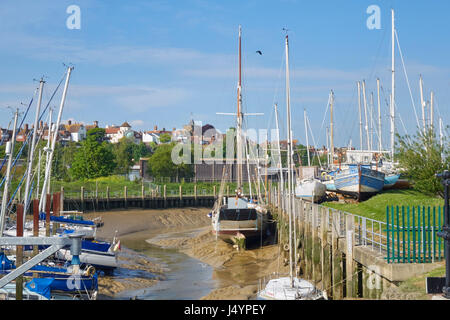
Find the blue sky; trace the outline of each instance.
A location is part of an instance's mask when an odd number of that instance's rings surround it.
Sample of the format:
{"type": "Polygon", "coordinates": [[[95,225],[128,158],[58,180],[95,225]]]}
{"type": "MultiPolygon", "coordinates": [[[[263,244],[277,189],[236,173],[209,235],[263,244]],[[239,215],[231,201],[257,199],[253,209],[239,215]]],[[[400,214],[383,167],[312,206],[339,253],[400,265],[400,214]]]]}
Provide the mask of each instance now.
{"type": "MultiPolygon", "coordinates": [[[[280,111],[281,128],[285,131],[284,27],[289,28],[290,48],[292,123],[295,138],[305,141],[303,110],[307,110],[316,144],[325,145],[325,129],[329,121],[329,114],[325,114],[330,89],[335,91],[335,145],[346,145],[351,138],[354,146],[359,146],[359,138],[356,81],[366,79],[368,97],[372,91],[376,94],[376,77],[382,81],[383,141],[388,148],[388,123],[386,102],[390,89],[390,7],[395,9],[398,34],[415,105],[420,119],[419,73],[423,75],[426,99],[434,90],[436,99],[435,118],[442,116],[444,123],[449,125],[450,77],[449,2],[436,0],[424,1],[377,0],[315,1],[210,1],[200,0],[178,1],[59,0],[38,2],[3,0],[0,9],[0,126],[6,127],[11,117],[9,106],[15,107],[28,102],[41,75],[46,77],[45,103],[64,71],[63,63],[74,63],[74,67],[63,118],[88,123],[99,120],[101,126],[129,121],[135,129],[150,129],[154,127],[179,128],[192,118],[205,124],[210,123],[223,130],[233,125],[233,118],[216,115],[216,112],[234,112],[236,107],[237,63],[237,35],[239,23],[243,29],[243,89],[244,109],[248,112],[264,112],[265,116],[248,119],[248,127],[265,129],[274,127],[273,103],[277,101],[280,111]],[[381,10],[381,30],[369,30],[366,26],[367,6],[377,4],[381,10]],[[81,30],[69,30],[66,26],[68,5],[78,5],[81,10],[81,30]],[[264,55],[255,54],[260,49],[264,55]]],[[[397,117],[397,127],[401,135],[405,133],[401,120],[409,133],[415,132],[416,120],[397,48],[397,106],[401,119],[397,117]]],[[[59,94],[51,105],[59,106],[59,94]]]]}

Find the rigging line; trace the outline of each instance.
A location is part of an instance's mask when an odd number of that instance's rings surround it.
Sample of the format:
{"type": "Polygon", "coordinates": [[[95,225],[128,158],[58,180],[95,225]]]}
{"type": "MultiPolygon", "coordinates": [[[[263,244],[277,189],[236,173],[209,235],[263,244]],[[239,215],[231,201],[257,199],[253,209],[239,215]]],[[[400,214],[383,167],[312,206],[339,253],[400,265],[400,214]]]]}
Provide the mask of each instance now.
{"type": "Polygon", "coordinates": [[[395,29],[395,38],[396,36],[397,43],[399,50],[400,56],[402,63],[403,69],[407,83],[410,96],[414,112],[418,128],[420,128],[419,120],[418,117],[411,89],[408,76],[407,74],[405,65],[402,52],[399,41],[397,32],[395,29]]]}
{"type": "MultiPolygon", "coordinates": [[[[309,117],[306,117],[307,123],[308,128],[309,126],[309,130],[311,134],[314,146],[316,146],[316,144],[313,133],[312,134],[311,126],[309,121],[309,117]]],[[[319,157],[317,152],[315,152],[319,162],[319,166],[322,167],[320,157],[319,157]]]]}

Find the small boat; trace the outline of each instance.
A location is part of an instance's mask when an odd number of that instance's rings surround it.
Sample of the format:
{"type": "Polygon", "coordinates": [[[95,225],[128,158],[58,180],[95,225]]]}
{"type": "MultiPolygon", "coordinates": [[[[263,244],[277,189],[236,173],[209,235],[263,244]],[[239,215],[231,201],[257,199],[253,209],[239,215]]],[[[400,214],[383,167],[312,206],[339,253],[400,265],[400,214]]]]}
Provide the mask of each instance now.
{"type": "Polygon", "coordinates": [[[379,192],[383,189],[384,185],[385,173],[376,170],[370,169],[370,166],[358,165],[349,165],[349,167],[336,174],[335,179],[335,184],[336,190],[340,193],[355,197],[359,200],[365,199],[379,192]]]}
{"type": "MultiPolygon", "coordinates": [[[[28,283],[26,283],[22,293],[22,300],[50,300],[50,290],[34,290],[28,287],[28,285],[31,281],[28,283]]],[[[12,282],[5,285],[4,287],[0,288],[0,300],[16,300],[16,283],[12,282]]]]}
{"type": "Polygon", "coordinates": [[[323,292],[319,290],[310,282],[306,280],[295,277],[292,278],[292,284],[290,277],[282,277],[278,278],[269,280],[264,289],[259,292],[257,298],[263,300],[321,300],[326,299],[323,292]]]}
{"type": "Polygon", "coordinates": [[[382,188],[387,189],[392,188],[397,182],[399,180],[400,176],[399,174],[386,174],[385,176],[384,183],[384,187],[382,188]]]}
{"type": "Polygon", "coordinates": [[[308,200],[312,200],[313,202],[317,202],[321,200],[326,194],[327,186],[316,179],[311,178],[301,180],[297,179],[295,190],[295,195],[300,198],[308,200]]]}

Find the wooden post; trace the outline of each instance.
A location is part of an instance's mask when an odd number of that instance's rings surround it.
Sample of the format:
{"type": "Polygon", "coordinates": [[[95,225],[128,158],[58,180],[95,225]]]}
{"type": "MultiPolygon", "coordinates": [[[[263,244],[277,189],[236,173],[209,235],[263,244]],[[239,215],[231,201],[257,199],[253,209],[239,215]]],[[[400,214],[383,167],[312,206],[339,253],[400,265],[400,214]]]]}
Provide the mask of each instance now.
{"type": "Polygon", "coordinates": [[[310,233],[311,227],[311,207],[309,203],[306,204],[305,217],[305,241],[304,239],[305,245],[305,274],[308,279],[312,279],[312,273],[311,252],[312,250],[310,233]]]}
{"type": "Polygon", "coordinates": [[[321,206],[321,252],[322,286],[322,290],[326,291],[327,295],[331,295],[330,288],[331,290],[331,274],[330,269],[331,265],[330,256],[330,247],[328,241],[329,219],[329,209],[321,206]]]}
{"type": "MultiPolygon", "coordinates": [[[[24,208],[22,204],[18,204],[17,206],[16,217],[17,226],[16,227],[16,236],[19,237],[23,237],[23,214],[24,208]]],[[[23,275],[17,277],[15,281],[16,283],[16,300],[22,300],[23,296],[23,275]]],[[[22,265],[23,261],[23,246],[16,246],[16,268],[22,265]]]]}
{"type": "Polygon", "coordinates": [[[64,186],[61,186],[60,191],[60,211],[64,211],[64,186]]]}
{"type": "Polygon", "coordinates": [[[305,267],[306,269],[305,260],[305,230],[305,223],[306,225],[305,216],[304,204],[303,200],[300,199],[298,200],[299,204],[299,221],[300,221],[299,225],[299,229],[298,231],[300,239],[301,249],[299,253],[300,253],[300,270],[301,270],[306,274],[305,267]]]}
{"type": "MultiPolygon", "coordinates": [[[[59,209],[60,203],[60,193],[54,193],[53,196],[53,215],[57,217],[60,216],[60,207],[59,209]]],[[[55,235],[57,230],[59,227],[60,226],[59,223],[55,223],[52,232],[52,234],[55,235]]]]}
{"type": "Polygon", "coordinates": [[[339,241],[340,223],[338,214],[332,214],[332,287],[333,285],[332,294],[333,300],[341,300],[343,297],[342,268],[342,254],[339,249],[338,245],[339,241]]]}
{"type": "Polygon", "coordinates": [[[196,205],[197,197],[197,186],[195,183],[194,188],[194,199],[196,205]]]}
{"type": "Polygon", "coordinates": [[[46,216],[46,237],[49,237],[50,235],[50,218],[51,198],[51,194],[46,194],[46,204],[45,208],[46,216]]]}
{"type": "Polygon", "coordinates": [[[106,188],[106,205],[107,209],[110,209],[110,188],[108,185],[106,188]]]}
{"type": "Polygon", "coordinates": [[[311,256],[312,263],[312,267],[313,275],[312,279],[315,281],[319,281],[320,279],[320,247],[318,233],[318,211],[318,207],[313,203],[311,203],[312,215],[312,258],[311,256]]]}
{"type": "Polygon", "coordinates": [[[163,188],[163,192],[164,204],[164,208],[167,208],[167,204],[166,191],[166,185],[164,185],[163,188]]]}
{"type": "Polygon", "coordinates": [[[127,197],[127,186],[124,186],[124,206],[126,210],[128,208],[127,197]]]}
{"type": "Polygon", "coordinates": [[[345,295],[349,298],[353,298],[356,297],[356,294],[354,286],[354,278],[353,274],[355,269],[353,257],[353,247],[355,242],[355,238],[353,226],[354,221],[353,220],[353,216],[347,214],[346,219],[346,290],[347,294],[345,295]]]}
{"type": "Polygon", "coordinates": [[[142,208],[145,208],[145,189],[144,184],[142,184],[141,189],[142,204],[142,208]]]}
{"type": "Polygon", "coordinates": [[[81,186],[80,196],[81,202],[81,210],[84,214],[85,209],[84,194],[84,186],[81,186]]]}
{"type": "Polygon", "coordinates": [[[214,184],[213,189],[213,195],[215,199],[216,196],[216,187],[214,184]]]}
{"type": "MultiPolygon", "coordinates": [[[[33,220],[33,235],[34,237],[38,237],[39,235],[39,201],[38,199],[34,199],[35,200],[32,200],[33,220]]],[[[37,255],[38,253],[38,246],[33,246],[33,256],[37,255]]]]}
{"type": "Polygon", "coordinates": [[[227,185],[227,196],[228,198],[230,194],[229,191],[229,185],[227,185]]]}
{"type": "Polygon", "coordinates": [[[182,192],[182,186],[180,183],[179,188],[179,196],[181,202],[183,197],[182,192]]]}

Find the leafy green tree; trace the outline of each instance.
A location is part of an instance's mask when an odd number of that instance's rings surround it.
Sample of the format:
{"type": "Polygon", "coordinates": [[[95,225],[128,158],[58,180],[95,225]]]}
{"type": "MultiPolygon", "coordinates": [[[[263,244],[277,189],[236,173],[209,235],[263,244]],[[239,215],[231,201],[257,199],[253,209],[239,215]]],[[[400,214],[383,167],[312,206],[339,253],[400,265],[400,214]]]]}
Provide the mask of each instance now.
{"type": "Polygon", "coordinates": [[[175,143],[168,144],[164,144],[159,146],[149,160],[149,165],[151,169],[152,176],[157,178],[164,177],[179,177],[179,178],[192,176],[192,165],[182,163],[182,164],[177,165],[173,162],[171,157],[172,153],[175,143]]]}
{"type": "Polygon", "coordinates": [[[402,137],[397,135],[398,140],[396,157],[403,172],[413,183],[413,188],[423,193],[443,196],[443,187],[441,183],[434,175],[450,168],[450,155],[448,142],[444,141],[443,145],[440,144],[432,130],[428,130],[426,133],[420,132],[412,137],[407,135],[402,137]]]}
{"type": "Polygon", "coordinates": [[[95,128],[88,131],[86,140],[82,141],[80,147],[74,155],[71,169],[70,170],[71,175],[76,179],[91,179],[110,175],[113,173],[116,166],[114,155],[107,143],[104,140],[105,130],[100,128],[95,128]]]}
{"type": "Polygon", "coordinates": [[[124,137],[117,143],[112,145],[111,148],[114,155],[116,164],[115,173],[120,174],[126,174],[129,172],[130,168],[133,164],[133,151],[134,143],[129,139],[124,137]]]}
{"type": "Polygon", "coordinates": [[[135,162],[139,161],[141,159],[139,158],[148,157],[151,153],[151,149],[144,143],[142,142],[138,144],[133,144],[132,153],[133,151],[133,158],[135,162]]]}
{"type": "MultiPolygon", "coordinates": [[[[69,181],[71,177],[70,176],[70,168],[76,152],[78,148],[78,144],[75,142],[70,142],[65,147],[60,144],[56,145],[53,158],[54,160],[52,167],[52,177],[56,179],[56,180],[60,180],[69,181]]],[[[36,158],[34,162],[37,164],[38,160],[38,156],[35,154],[36,158]]],[[[45,167],[41,166],[41,172],[45,170],[42,169],[45,167]]],[[[43,143],[43,141],[40,142],[43,143]]]]}
{"type": "Polygon", "coordinates": [[[160,143],[168,143],[170,142],[172,138],[170,134],[166,133],[162,133],[164,134],[161,134],[159,138],[160,138],[160,143]]]}

